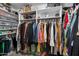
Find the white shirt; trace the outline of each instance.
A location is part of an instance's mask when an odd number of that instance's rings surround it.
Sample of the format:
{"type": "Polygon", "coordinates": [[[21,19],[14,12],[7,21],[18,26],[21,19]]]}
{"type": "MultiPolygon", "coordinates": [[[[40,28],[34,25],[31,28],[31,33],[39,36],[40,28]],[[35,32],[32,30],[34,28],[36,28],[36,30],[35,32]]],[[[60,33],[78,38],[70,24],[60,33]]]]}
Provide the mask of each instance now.
{"type": "Polygon", "coordinates": [[[53,21],[51,25],[51,29],[50,32],[51,30],[50,35],[51,33],[50,38],[50,46],[54,46],[54,34],[53,25],[53,21]]]}

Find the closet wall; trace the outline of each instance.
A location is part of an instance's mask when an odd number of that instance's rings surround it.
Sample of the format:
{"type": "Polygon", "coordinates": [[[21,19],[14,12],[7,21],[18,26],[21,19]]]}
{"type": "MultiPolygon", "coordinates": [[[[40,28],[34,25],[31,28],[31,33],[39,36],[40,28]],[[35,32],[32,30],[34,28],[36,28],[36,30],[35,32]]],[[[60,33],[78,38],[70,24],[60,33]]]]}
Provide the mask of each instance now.
{"type": "MultiPolygon", "coordinates": [[[[16,43],[17,45],[16,39],[16,35],[18,22],[18,18],[17,11],[15,13],[15,9],[14,9],[10,6],[6,5],[8,4],[1,3],[0,6],[0,55],[8,55],[8,53],[9,53],[16,48],[16,43]]],[[[10,5],[10,4],[9,3],[9,5],[10,5]]]]}
{"type": "Polygon", "coordinates": [[[14,11],[9,12],[10,11],[4,10],[7,8],[0,8],[0,55],[7,54],[12,50],[16,50],[18,52],[23,53],[21,54],[32,55],[54,55],[52,56],[56,55],[60,56],[59,55],[69,56],[74,55],[79,55],[79,42],[78,44],[79,40],[78,41],[79,37],[76,35],[78,30],[78,11],[73,13],[74,12],[71,12],[71,9],[73,9],[72,11],[74,11],[76,9],[75,4],[71,3],[66,4],[64,3],[55,4],[49,3],[51,4],[47,3],[27,3],[29,4],[25,3],[12,3],[12,7],[14,7],[10,9],[14,11]],[[73,21],[68,23],[65,22],[70,21],[74,19],[75,20],[75,24],[73,21]],[[18,15],[15,15],[14,12],[15,11],[18,11],[18,15]],[[71,27],[72,23],[74,24],[72,30],[71,27]],[[67,26],[65,30],[64,26],[65,27],[66,24],[69,27],[67,28],[67,26]],[[67,19],[67,17],[70,17],[70,19],[67,19]],[[68,30],[67,31],[65,34],[66,29],[68,30]],[[13,43],[14,46],[12,46],[13,43]],[[67,15],[66,13],[67,11],[67,15]],[[62,15],[63,13],[63,17],[62,15]],[[76,19],[75,17],[76,15],[76,19]],[[71,22],[71,26],[70,24],[71,22]],[[14,8],[16,9],[13,9],[14,8]],[[69,15],[71,16],[68,16],[69,15]],[[11,43],[12,41],[12,44],[11,43]],[[17,47],[17,50],[16,49],[17,47]]]}

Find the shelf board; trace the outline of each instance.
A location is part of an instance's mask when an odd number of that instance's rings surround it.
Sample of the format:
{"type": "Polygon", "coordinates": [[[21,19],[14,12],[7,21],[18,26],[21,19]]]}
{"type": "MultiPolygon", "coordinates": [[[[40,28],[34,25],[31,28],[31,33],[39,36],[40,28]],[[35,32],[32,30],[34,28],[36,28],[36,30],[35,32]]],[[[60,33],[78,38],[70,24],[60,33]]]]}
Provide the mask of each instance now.
{"type": "Polygon", "coordinates": [[[4,12],[17,17],[18,16],[13,13],[9,12],[8,11],[3,9],[4,8],[0,8],[0,10],[4,12]]]}
{"type": "Polygon", "coordinates": [[[16,26],[17,25],[12,25],[0,24],[0,26],[15,26],[17,27],[19,25],[16,26]]]}
{"type": "Polygon", "coordinates": [[[0,21],[6,22],[17,23],[19,23],[14,21],[8,20],[0,19],[0,21]]]}
{"type": "Polygon", "coordinates": [[[7,18],[13,19],[17,20],[18,18],[16,16],[16,18],[8,16],[0,15],[1,16],[7,18]]]}
{"type": "Polygon", "coordinates": [[[13,28],[15,29],[0,29],[0,31],[4,31],[11,30],[16,30],[18,28],[13,28]]]}
{"type": "Polygon", "coordinates": [[[9,54],[7,53],[0,53],[1,54],[9,54]]]}
{"type": "MultiPolygon", "coordinates": [[[[5,34],[0,34],[0,36],[3,35],[7,35],[9,33],[3,33],[5,34]]],[[[13,34],[17,32],[15,32],[10,33],[13,34]]]]}

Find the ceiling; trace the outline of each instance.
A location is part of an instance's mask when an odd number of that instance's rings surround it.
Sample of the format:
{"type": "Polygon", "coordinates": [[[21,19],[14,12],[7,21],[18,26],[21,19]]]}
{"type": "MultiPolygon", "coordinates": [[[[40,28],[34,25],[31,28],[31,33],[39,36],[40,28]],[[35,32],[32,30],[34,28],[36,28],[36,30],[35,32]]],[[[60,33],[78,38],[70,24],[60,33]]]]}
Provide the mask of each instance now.
{"type": "MultiPolygon", "coordinates": [[[[27,5],[29,4],[28,3],[11,3],[12,7],[16,9],[19,9],[25,6],[26,5],[27,5]]],[[[43,3],[29,3],[30,6],[31,4],[32,6],[36,5],[45,4],[43,3]]]]}
{"type": "MultiPolygon", "coordinates": [[[[36,5],[47,4],[45,3],[11,3],[11,4],[13,8],[18,10],[19,9],[23,8],[24,6],[29,4],[30,5],[35,6],[36,5]]],[[[72,6],[72,3],[63,3],[63,5],[61,6],[65,7],[72,6]]]]}
{"type": "Polygon", "coordinates": [[[23,3],[11,3],[12,7],[16,9],[20,9],[21,8],[25,5],[27,4],[23,3]]]}

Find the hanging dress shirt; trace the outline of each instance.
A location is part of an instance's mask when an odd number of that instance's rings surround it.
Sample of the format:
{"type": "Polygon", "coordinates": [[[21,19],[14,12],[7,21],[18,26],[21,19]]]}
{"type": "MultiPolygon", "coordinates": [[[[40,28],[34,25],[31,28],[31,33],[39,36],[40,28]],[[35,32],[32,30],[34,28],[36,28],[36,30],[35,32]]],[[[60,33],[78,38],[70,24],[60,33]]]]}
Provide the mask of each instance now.
{"type": "Polygon", "coordinates": [[[47,36],[46,27],[46,23],[44,23],[44,41],[47,42],[47,36]]]}
{"type": "Polygon", "coordinates": [[[54,34],[53,25],[53,21],[51,24],[51,28],[50,32],[51,30],[50,35],[50,46],[54,46],[54,34]]]}
{"type": "Polygon", "coordinates": [[[60,52],[61,42],[61,31],[60,27],[61,29],[60,25],[59,20],[57,20],[56,24],[57,36],[57,47],[60,52]]]}
{"type": "Polygon", "coordinates": [[[25,42],[24,44],[25,40],[24,38],[25,28],[25,24],[27,23],[22,23],[20,26],[20,40],[21,46],[21,50],[24,50],[25,48],[25,42]]]}
{"type": "Polygon", "coordinates": [[[41,23],[39,25],[38,37],[38,42],[40,43],[44,43],[44,25],[45,24],[41,23]]]}
{"type": "Polygon", "coordinates": [[[34,23],[33,26],[33,40],[34,42],[38,42],[38,24],[34,23]]]}
{"type": "Polygon", "coordinates": [[[68,18],[68,11],[66,11],[65,16],[64,28],[65,30],[66,28],[66,27],[69,21],[68,18]]]}

